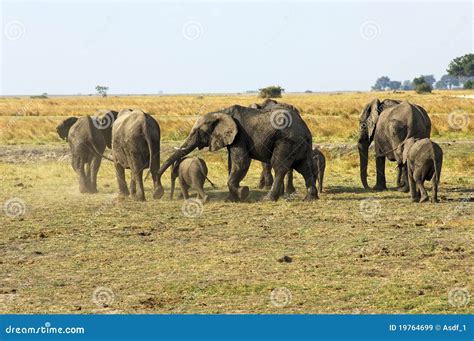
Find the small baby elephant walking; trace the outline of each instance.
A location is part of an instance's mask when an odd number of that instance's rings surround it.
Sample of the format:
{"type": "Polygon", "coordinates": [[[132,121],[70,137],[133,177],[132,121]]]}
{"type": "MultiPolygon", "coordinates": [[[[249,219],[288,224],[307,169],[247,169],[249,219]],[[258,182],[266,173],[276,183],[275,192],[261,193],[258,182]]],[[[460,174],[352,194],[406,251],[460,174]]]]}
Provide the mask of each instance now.
{"type": "Polygon", "coordinates": [[[403,163],[407,163],[407,168],[409,184],[411,196],[413,202],[425,202],[429,200],[428,195],[424,186],[424,181],[432,180],[433,187],[433,191],[431,200],[433,203],[438,202],[437,194],[440,180],[443,157],[443,151],[439,145],[427,138],[417,140],[413,138],[409,138],[404,144],[403,149],[403,163]]]}
{"type": "Polygon", "coordinates": [[[172,168],[171,181],[171,189],[170,198],[173,199],[176,178],[179,177],[179,180],[184,200],[189,198],[188,190],[191,188],[197,191],[198,197],[205,202],[209,201],[208,195],[205,194],[203,188],[206,178],[213,187],[216,186],[207,178],[208,170],[205,161],[202,159],[197,157],[181,158],[175,162],[172,168]]]}
{"type": "Polygon", "coordinates": [[[323,188],[323,181],[325,169],[326,162],[324,154],[317,148],[315,147],[312,152],[313,165],[314,171],[315,180],[317,180],[317,188],[319,193],[321,193],[323,188]]]}

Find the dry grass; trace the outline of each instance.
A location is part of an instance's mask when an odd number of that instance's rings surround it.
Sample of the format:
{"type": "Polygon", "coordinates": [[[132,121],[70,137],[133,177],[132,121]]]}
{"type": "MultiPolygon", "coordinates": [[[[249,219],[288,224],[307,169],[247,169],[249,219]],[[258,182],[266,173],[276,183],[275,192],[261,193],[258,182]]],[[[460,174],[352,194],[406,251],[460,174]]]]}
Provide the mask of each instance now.
{"type": "MultiPolygon", "coordinates": [[[[349,149],[325,150],[328,160],[326,191],[316,203],[301,202],[303,193],[299,192],[295,200],[272,203],[257,202],[265,193],[256,189],[260,166],[255,162],[243,183],[252,189],[249,203],[225,203],[226,181],[225,152],[199,154],[207,160],[211,178],[220,188],[209,191],[213,200],[204,206],[202,216],[190,218],[182,214],[182,200],[151,200],[151,183],[146,183],[148,202],[139,203],[126,198],[115,198],[116,184],[112,164],[104,163],[99,174],[99,195],[82,195],[78,193],[76,178],[67,160],[12,164],[0,163],[2,178],[1,202],[16,196],[26,203],[26,215],[14,218],[0,216],[1,231],[0,258],[2,270],[0,298],[0,313],[357,313],[470,313],[472,304],[458,307],[448,304],[448,293],[458,286],[472,292],[473,262],[474,251],[472,202],[461,204],[459,200],[469,195],[474,185],[472,143],[443,144],[446,157],[443,173],[440,204],[412,204],[406,194],[391,191],[376,193],[363,191],[358,180],[357,154],[349,149]],[[273,306],[270,297],[272,289],[286,287],[291,293],[291,301],[283,307],[273,306]],[[91,298],[98,287],[110,288],[115,298],[106,306],[96,305],[91,298]],[[365,218],[360,209],[360,201],[373,197],[380,206],[380,212],[365,218]],[[278,262],[285,255],[292,258],[292,263],[278,262]]],[[[391,163],[387,169],[389,182],[393,185],[395,174],[391,163]]],[[[296,176],[297,188],[303,189],[302,178],[296,176]]],[[[173,144],[164,143],[165,157],[173,144]]],[[[375,180],[371,163],[371,182],[375,180]]]]}
{"type": "MultiPolygon", "coordinates": [[[[103,98],[97,97],[55,97],[48,99],[10,98],[0,98],[0,144],[39,143],[60,142],[53,129],[65,116],[93,114],[99,109],[112,108],[119,110],[125,108],[140,108],[152,114],[161,125],[163,140],[179,140],[183,139],[198,116],[202,114],[235,104],[247,105],[262,100],[253,95],[238,95],[228,96],[210,95],[196,96],[128,96],[103,98]]],[[[455,96],[472,95],[473,91],[438,91],[430,95],[421,95],[411,92],[406,92],[399,94],[373,92],[369,93],[300,94],[287,94],[282,100],[299,107],[313,134],[315,141],[354,141],[356,136],[358,115],[365,104],[375,97],[405,99],[423,106],[427,109],[433,119],[433,137],[447,139],[463,139],[470,138],[474,129],[474,100],[455,96]],[[459,131],[449,126],[448,113],[457,112],[469,118],[469,123],[459,131]]]]}

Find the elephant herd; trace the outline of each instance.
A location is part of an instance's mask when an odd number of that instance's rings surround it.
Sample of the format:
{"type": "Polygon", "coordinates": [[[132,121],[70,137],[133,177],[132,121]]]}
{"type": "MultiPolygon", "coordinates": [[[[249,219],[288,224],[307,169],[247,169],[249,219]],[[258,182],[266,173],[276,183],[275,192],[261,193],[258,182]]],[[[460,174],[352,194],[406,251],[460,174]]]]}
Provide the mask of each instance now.
{"type": "MultiPolygon", "coordinates": [[[[207,176],[207,167],[205,161],[199,158],[186,158],[193,150],[208,147],[211,152],[226,148],[228,159],[228,201],[244,201],[249,194],[249,188],[239,184],[247,174],[252,158],[263,163],[259,186],[270,190],[263,200],[276,201],[284,193],[291,193],[295,191],[293,184],[293,169],[304,177],[306,192],[305,200],[316,200],[322,188],[326,160],[320,150],[312,148],[312,134],[297,108],[289,104],[267,100],[260,104],[254,104],[248,107],[236,105],[200,116],[185,140],[160,167],[160,128],[158,122],[148,114],[138,109],[126,109],[119,112],[111,110],[100,111],[97,116],[69,117],[56,128],[59,136],[68,142],[72,156],[72,166],[79,178],[79,189],[81,193],[97,193],[97,175],[101,162],[106,147],[111,148],[114,165],[120,194],[130,195],[137,200],[144,201],[143,172],[148,169],[145,179],[151,174],[154,189],[152,198],[159,199],[164,193],[161,176],[172,165],[172,198],[176,181],[178,177],[184,199],[188,199],[188,188],[196,189],[199,199],[207,201],[208,197],[202,189],[207,176]],[[125,169],[131,169],[130,186],[125,181],[125,169]]],[[[363,186],[368,189],[367,176],[368,154],[369,146],[374,142],[376,162],[376,190],[386,190],[385,159],[398,163],[397,185],[401,191],[410,192],[412,200],[422,202],[429,199],[423,181],[433,179],[433,190],[432,201],[436,203],[443,156],[441,148],[430,140],[431,122],[427,113],[422,107],[408,102],[389,99],[381,101],[376,99],[366,105],[359,119],[359,132],[358,147],[360,159],[360,175],[363,186]]]]}

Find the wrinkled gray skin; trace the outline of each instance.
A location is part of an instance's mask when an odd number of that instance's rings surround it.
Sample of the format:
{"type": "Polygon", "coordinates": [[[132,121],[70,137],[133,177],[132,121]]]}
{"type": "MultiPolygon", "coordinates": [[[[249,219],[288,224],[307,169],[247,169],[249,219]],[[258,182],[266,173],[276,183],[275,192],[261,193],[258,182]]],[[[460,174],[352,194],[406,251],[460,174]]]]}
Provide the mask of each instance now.
{"type": "MultiPolygon", "coordinates": [[[[260,176],[259,185],[259,189],[270,189],[273,184],[273,176],[271,170],[271,164],[262,162],[262,171],[260,176]]],[[[297,111],[299,113],[298,109],[288,104],[284,103],[280,103],[272,99],[266,99],[260,104],[254,103],[248,107],[258,109],[268,110],[278,105],[283,106],[286,108],[297,111]]],[[[293,173],[291,169],[287,174],[286,179],[286,185],[282,191],[288,194],[294,193],[296,190],[293,184],[293,173]]]]}
{"type": "Polygon", "coordinates": [[[380,102],[377,98],[364,107],[359,120],[359,126],[360,134],[358,143],[358,147],[360,159],[360,175],[363,186],[368,190],[367,175],[368,153],[370,144],[374,142],[376,161],[376,181],[375,190],[386,190],[385,165],[385,159],[397,162],[398,166],[397,184],[401,191],[408,192],[409,188],[406,167],[403,165],[401,144],[407,139],[411,137],[420,138],[430,138],[431,122],[426,112],[422,107],[410,103],[406,101],[401,102],[396,100],[386,99],[380,102]]]}
{"type": "Polygon", "coordinates": [[[443,158],[443,152],[440,146],[428,138],[417,140],[413,138],[408,138],[403,145],[403,161],[407,166],[408,177],[411,197],[413,202],[424,202],[429,200],[427,192],[424,186],[424,181],[432,180],[433,190],[431,201],[434,203],[439,201],[437,196],[441,173],[443,158]]]}
{"type": "Polygon", "coordinates": [[[228,181],[229,195],[228,200],[232,201],[245,200],[249,193],[248,186],[240,187],[240,182],[246,175],[252,159],[271,164],[275,172],[275,180],[269,193],[265,196],[264,200],[277,200],[286,174],[292,167],[303,175],[305,179],[307,190],[306,200],[313,200],[318,198],[312,169],[311,150],[312,136],[307,126],[297,111],[289,110],[287,115],[291,115],[292,123],[289,127],[282,129],[276,129],[271,123],[271,114],[277,107],[267,110],[261,110],[235,105],[219,112],[209,113],[199,118],[181,147],[166,160],[160,169],[158,177],[160,191],[159,196],[163,196],[163,190],[160,179],[165,170],[176,161],[188,154],[196,148],[202,149],[208,146],[210,151],[216,151],[227,146],[228,154],[228,166],[229,172],[228,181]]]}
{"type": "Polygon", "coordinates": [[[143,173],[144,169],[148,168],[153,180],[154,186],[154,192],[153,197],[157,198],[158,173],[160,161],[160,128],[157,122],[148,114],[140,110],[135,110],[127,109],[120,112],[112,128],[112,151],[115,162],[116,173],[120,195],[130,195],[135,199],[141,201],[145,200],[143,181],[143,173]],[[131,169],[130,191],[129,192],[125,178],[125,169],[131,169]]]}
{"type": "Polygon", "coordinates": [[[325,171],[326,161],[324,154],[317,148],[314,148],[312,152],[313,166],[315,179],[317,180],[318,185],[317,187],[319,192],[321,193],[323,189],[323,183],[324,175],[325,171]]]}
{"type": "Polygon", "coordinates": [[[56,129],[59,137],[67,141],[70,147],[72,158],[72,166],[79,178],[79,189],[81,193],[97,193],[97,176],[101,163],[102,155],[106,147],[111,147],[111,126],[117,115],[116,111],[107,110],[99,111],[100,117],[94,117],[86,116],[78,118],[74,117],[70,117],[58,125],[56,129]]]}
{"type": "Polygon", "coordinates": [[[171,188],[170,199],[173,199],[176,177],[177,179],[178,176],[182,193],[185,200],[189,198],[189,188],[193,189],[199,193],[197,197],[206,202],[210,199],[205,193],[203,187],[204,187],[204,183],[207,177],[208,171],[207,165],[203,159],[196,157],[190,157],[177,160],[173,165],[171,176],[171,188]]]}

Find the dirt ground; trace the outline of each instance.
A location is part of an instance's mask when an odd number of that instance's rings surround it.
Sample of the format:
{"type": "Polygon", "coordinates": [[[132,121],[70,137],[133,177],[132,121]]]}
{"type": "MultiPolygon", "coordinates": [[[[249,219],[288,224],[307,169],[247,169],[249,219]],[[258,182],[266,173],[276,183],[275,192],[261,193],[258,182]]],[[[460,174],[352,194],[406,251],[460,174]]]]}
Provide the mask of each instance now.
{"type": "MultiPolygon", "coordinates": [[[[199,152],[209,166],[209,176],[218,186],[217,190],[206,185],[212,201],[203,205],[196,201],[169,200],[167,196],[159,201],[151,199],[152,187],[150,180],[146,182],[146,202],[142,203],[118,196],[113,166],[104,161],[99,174],[99,193],[92,195],[79,194],[76,176],[69,165],[69,152],[66,144],[0,146],[1,200],[4,212],[0,217],[0,264],[0,313],[352,313],[472,313],[474,262],[473,233],[474,143],[446,141],[441,144],[445,152],[439,204],[412,204],[407,195],[394,190],[395,164],[387,163],[388,192],[363,191],[358,174],[358,157],[353,144],[320,144],[327,158],[325,189],[317,202],[303,202],[303,180],[296,175],[297,194],[274,203],[260,202],[266,191],[257,189],[260,166],[255,161],[243,183],[251,187],[251,195],[246,203],[226,203],[226,153],[199,152]]],[[[162,147],[162,162],[176,143],[165,142],[162,147]]],[[[374,160],[369,165],[370,183],[374,183],[374,160]]],[[[163,180],[169,195],[168,172],[163,180]]]]}

